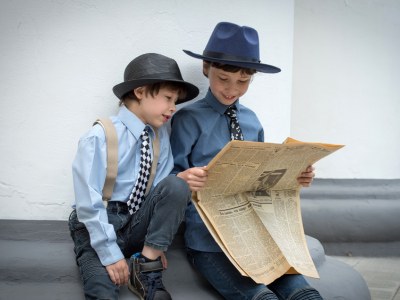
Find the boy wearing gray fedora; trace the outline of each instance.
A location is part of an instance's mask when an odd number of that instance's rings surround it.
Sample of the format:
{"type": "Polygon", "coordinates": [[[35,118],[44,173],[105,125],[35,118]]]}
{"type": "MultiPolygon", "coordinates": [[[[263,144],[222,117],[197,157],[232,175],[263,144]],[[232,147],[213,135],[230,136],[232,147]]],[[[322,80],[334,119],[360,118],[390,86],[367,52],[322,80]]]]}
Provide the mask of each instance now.
{"type": "Polygon", "coordinates": [[[70,233],[75,245],[74,249],[83,283],[86,299],[118,299],[119,287],[128,284],[130,290],[144,300],[160,299],[165,300],[171,299],[162,282],[162,270],[168,266],[163,252],[167,250],[182,220],[191,192],[183,179],[169,175],[173,167],[173,159],[167,130],[164,125],[176,109],[175,105],[196,98],[199,88],[183,80],[177,63],[172,59],[159,54],[149,53],[140,56],[131,61],[125,69],[124,81],[113,88],[114,93],[120,100],[121,109],[117,116],[111,116],[107,122],[111,125],[111,129],[97,124],[82,136],[78,145],[78,150],[72,166],[75,195],[75,200],[69,222],[70,233]],[[109,159],[113,157],[109,132],[116,131],[117,149],[115,155],[116,177],[108,202],[103,204],[108,177],[113,167],[109,159]],[[131,257],[129,268],[124,258],[131,257]]]}
{"type": "MultiPolygon", "coordinates": [[[[172,173],[186,181],[191,191],[200,191],[207,179],[207,173],[204,168],[225,146],[231,140],[241,140],[259,142],[264,142],[264,132],[261,124],[253,111],[239,103],[239,98],[246,93],[253,74],[257,72],[272,73],[280,72],[279,68],[269,65],[260,63],[258,34],[255,29],[226,22],[217,24],[202,55],[183,50],[188,55],[203,60],[203,73],[208,78],[210,86],[205,98],[186,106],[177,112],[172,119],[171,145],[175,164],[172,173]]],[[[225,255],[214,240],[198,213],[194,205],[190,202],[186,210],[186,226],[185,239],[188,259],[226,299],[232,300],[241,299],[264,300],[291,300],[322,299],[319,293],[307,283],[302,275],[285,275],[267,286],[255,283],[251,278],[242,276],[225,255]]],[[[298,180],[303,186],[310,186],[314,175],[314,166],[309,166],[298,180]]]]}

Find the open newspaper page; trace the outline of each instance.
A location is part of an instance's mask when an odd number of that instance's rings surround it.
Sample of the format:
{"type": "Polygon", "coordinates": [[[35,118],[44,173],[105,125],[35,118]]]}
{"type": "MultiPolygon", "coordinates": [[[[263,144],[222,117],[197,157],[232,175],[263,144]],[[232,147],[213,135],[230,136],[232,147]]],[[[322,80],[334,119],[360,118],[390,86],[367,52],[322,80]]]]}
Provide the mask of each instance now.
{"type": "Polygon", "coordinates": [[[192,201],[202,219],[208,228],[211,234],[216,241],[219,245],[225,254],[231,262],[237,269],[241,274],[241,275],[249,277],[247,273],[239,266],[229,253],[225,246],[223,244],[218,235],[215,231],[213,227],[210,223],[208,219],[204,214],[202,210],[199,206],[196,192],[193,192],[192,197],[192,201]]]}
{"type": "Polygon", "coordinates": [[[209,173],[208,179],[202,191],[198,192],[195,205],[201,212],[201,216],[219,245],[242,274],[246,273],[257,283],[269,284],[287,272],[293,273],[293,269],[302,274],[315,278],[319,278],[306,244],[301,215],[299,193],[301,186],[296,180],[309,165],[337,150],[343,146],[303,143],[288,139],[285,144],[280,144],[234,141],[230,142],[210,163],[206,169],[209,173]]]}

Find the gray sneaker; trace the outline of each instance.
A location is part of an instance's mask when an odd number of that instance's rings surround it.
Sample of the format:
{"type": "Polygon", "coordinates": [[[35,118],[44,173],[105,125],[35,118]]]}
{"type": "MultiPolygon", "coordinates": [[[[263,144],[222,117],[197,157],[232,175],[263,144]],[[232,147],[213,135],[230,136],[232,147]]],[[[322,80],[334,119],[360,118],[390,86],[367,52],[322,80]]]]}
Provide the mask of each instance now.
{"type": "Polygon", "coordinates": [[[166,290],[162,282],[162,274],[163,266],[159,257],[157,261],[146,262],[144,258],[139,258],[138,254],[134,254],[130,259],[130,277],[128,285],[129,290],[135,294],[142,300],[172,300],[171,296],[166,290]]]}

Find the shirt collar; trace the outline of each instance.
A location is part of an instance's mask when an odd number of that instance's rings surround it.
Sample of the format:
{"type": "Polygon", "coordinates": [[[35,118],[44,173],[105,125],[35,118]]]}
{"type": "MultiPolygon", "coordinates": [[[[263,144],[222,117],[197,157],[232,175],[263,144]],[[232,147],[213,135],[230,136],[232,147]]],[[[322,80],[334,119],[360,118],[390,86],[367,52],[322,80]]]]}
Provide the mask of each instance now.
{"type": "MultiPolygon", "coordinates": [[[[230,105],[225,105],[220,102],[219,101],[214,95],[209,88],[208,91],[205,97],[205,99],[209,105],[213,107],[216,111],[222,115],[224,114],[227,109],[230,105]]],[[[237,113],[240,113],[240,109],[239,100],[238,98],[233,104],[237,107],[236,108],[237,113]]]]}
{"type": "Polygon", "coordinates": [[[118,116],[122,122],[134,136],[138,141],[144,129],[147,128],[149,133],[152,137],[154,140],[155,138],[155,134],[153,128],[148,124],[145,125],[136,115],[129,110],[123,105],[120,110],[118,114],[118,116]]]}

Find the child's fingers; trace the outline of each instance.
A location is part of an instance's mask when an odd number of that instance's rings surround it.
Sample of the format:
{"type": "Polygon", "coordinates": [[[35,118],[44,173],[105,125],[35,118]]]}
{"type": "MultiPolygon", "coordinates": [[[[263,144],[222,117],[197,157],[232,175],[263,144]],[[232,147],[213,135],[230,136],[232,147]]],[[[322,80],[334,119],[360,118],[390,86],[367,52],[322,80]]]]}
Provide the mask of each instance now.
{"type": "Polygon", "coordinates": [[[202,187],[198,187],[190,186],[189,187],[192,192],[195,191],[201,191],[202,189],[202,187]]]}
{"type": "Polygon", "coordinates": [[[167,269],[167,259],[164,253],[161,254],[161,259],[163,266],[164,269],[167,269]]]}
{"type": "Polygon", "coordinates": [[[115,279],[114,271],[112,270],[107,270],[111,280],[114,284],[117,284],[116,277],[115,279]]]}
{"type": "Polygon", "coordinates": [[[312,180],[313,182],[313,178],[309,177],[310,178],[305,177],[301,177],[297,179],[300,184],[304,187],[310,187],[311,185],[312,180]]]}
{"type": "Polygon", "coordinates": [[[316,168],[312,165],[313,166],[309,166],[306,171],[309,172],[313,172],[315,169],[316,168]]]}
{"type": "Polygon", "coordinates": [[[190,188],[200,188],[204,187],[205,183],[206,182],[199,182],[193,181],[195,182],[190,182],[189,185],[190,188]]]}
{"type": "Polygon", "coordinates": [[[303,183],[310,183],[314,180],[313,179],[312,177],[300,177],[299,179],[298,177],[298,182],[303,183]]]}
{"type": "Polygon", "coordinates": [[[208,171],[206,171],[203,169],[204,167],[200,168],[193,168],[192,174],[198,177],[206,177],[208,175],[208,171]]]}
{"type": "Polygon", "coordinates": [[[304,172],[306,173],[302,173],[301,176],[305,178],[308,177],[315,177],[315,173],[313,172],[304,172]]]}
{"type": "Polygon", "coordinates": [[[121,284],[120,280],[119,279],[119,273],[116,271],[114,271],[115,283],[116,285],[120,286],[121,284]]]}
{"type": "Polygon", "coordinates": [[[203,183],[207,180],[207,176],[202,176],[192,175],[188,177],[188,181],[193,182],[203,182],[203,183]]]}
{"type": "Polygon", "coordinates": [[[128,283],[129,273],[129,269],[126,265],[126,268],[124,270],[124,283],[122,284],[127,285],[128,283]]]}

